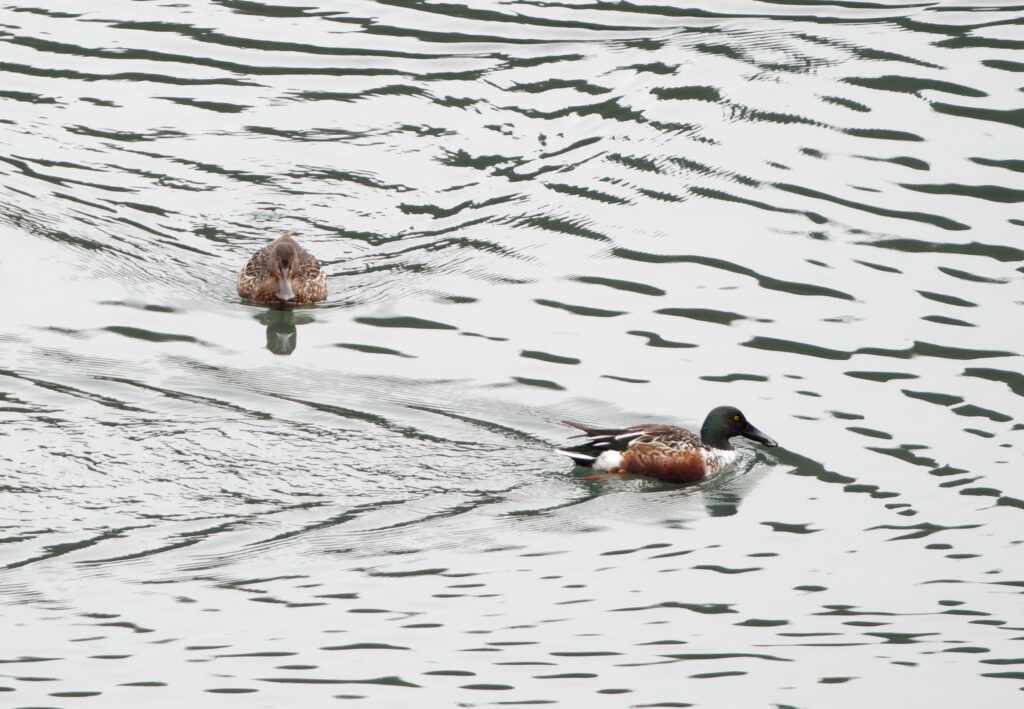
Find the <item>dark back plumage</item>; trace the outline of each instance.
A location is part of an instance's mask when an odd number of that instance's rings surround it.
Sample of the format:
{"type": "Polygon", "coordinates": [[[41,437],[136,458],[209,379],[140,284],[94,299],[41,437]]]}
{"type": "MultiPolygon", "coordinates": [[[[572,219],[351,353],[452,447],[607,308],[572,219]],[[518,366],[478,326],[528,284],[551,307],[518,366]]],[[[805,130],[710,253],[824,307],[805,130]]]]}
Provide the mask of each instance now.
{"type": "Polygon", "coordinates": [[[611,428],[596,428],[570,421],[563,421],[563,423],[582,431],[587,440],[574,446],[564,447],[560,450],[578,452],[587,455],[597,455],[606,450],[624,451],[633,445],[644,443],[658,444],[678,449],[698,448],[702,442],[698,435],[684,428],[663,424],[643,424],[619,429],[611,428]]]}
{"type": "Polygon", "coordinates": [[[301,304],[317,302],[325,299],[327,295],[326,276],[316,258],[302,248],[293,237],[294,231],[282,235],[253,255],[239,273],[236,286],[239,296],[256,302],[287,302],[301,304]],[[288,294],[289,289],[291,297],[281,298],[283,292],[288,294]],[[281,282],[286,274],[288,282],[286,286],[281,282]]]}

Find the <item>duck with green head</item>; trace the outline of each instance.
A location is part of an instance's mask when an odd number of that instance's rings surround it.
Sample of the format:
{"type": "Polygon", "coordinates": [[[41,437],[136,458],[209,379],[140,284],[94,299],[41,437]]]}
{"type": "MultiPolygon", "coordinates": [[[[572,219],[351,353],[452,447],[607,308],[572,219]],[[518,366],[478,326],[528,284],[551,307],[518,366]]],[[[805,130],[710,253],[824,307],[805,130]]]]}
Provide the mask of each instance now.
{"type": "Polygon", "coordinates": [[[317,302],[325,299],[327,295],[326,276],[316,258],[302,248],[294,238],[294,232],[287,232],[253,255],[240,272],[237,281],[237,291],[240,297],[253,301],[303,304],[317,302]]]}
{"type": "Polygon", "coordinates": [[[662,424],[645,424],[619,429],[600,429],[569,421],[562,422],[583,431],[584,442],[558,450],[569,457],[578,465],[589,467],[607,474],[632,473],[680,483],[696,481],[731,464],[736,458],[737,452],[729,440],[736,436],[742,436],[771,447],[779,444],[752,425],[736,407],[721,406],[712,410],[705,419],[699,436],[684,428],[662,424]]]}

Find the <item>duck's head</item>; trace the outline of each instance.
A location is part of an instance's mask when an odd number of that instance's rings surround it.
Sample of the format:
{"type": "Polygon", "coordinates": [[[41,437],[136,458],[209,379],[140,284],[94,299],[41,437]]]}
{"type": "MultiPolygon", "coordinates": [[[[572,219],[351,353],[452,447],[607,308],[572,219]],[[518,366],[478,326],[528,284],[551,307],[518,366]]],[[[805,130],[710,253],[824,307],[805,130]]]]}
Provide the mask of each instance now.
{"type": "Polygon", "coordinates": [[[714,409],[708,414],[701,428],[701,437],[704,443],[712,447],[730,449],[729,439],[735,436],[740,435],[770,447],[778,446],[777,442],[762,432],[750,423],[741,411],[734,407],[728,406],[722,406],[714,409]]]}
{"type": "Polygon", "coordinates": [[[298,246],[290,237],[279,239],[274,243],[270,260],[270,270],[277,284],[276,298],[282,302],[290,302],[296,298],[290,282],[294,264],[298,261],[298,246]]]}

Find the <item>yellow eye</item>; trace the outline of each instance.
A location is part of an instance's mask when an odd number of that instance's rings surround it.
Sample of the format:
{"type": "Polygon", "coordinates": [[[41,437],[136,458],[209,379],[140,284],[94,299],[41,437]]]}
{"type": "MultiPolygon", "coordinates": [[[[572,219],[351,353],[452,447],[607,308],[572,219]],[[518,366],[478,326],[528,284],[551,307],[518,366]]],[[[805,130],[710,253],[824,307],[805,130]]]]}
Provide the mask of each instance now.
{"type": "Polygon", "coordinates": [[[734,420],[738,422],[739,420],[740,422],[741,418],[739,415],[735,415],[734,418],[734,420]]]}

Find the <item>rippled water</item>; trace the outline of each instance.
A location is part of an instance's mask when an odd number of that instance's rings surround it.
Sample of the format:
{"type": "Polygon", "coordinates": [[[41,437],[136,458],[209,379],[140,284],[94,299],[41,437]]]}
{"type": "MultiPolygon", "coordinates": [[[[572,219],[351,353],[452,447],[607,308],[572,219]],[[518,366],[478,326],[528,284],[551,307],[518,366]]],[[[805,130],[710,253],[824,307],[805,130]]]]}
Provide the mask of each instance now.
{"type": "Polygon", "coordinates": [[[651,707],[1019,706],[1024,680],[1021,567],[1024,219],[1021,5],[731,0],[713,3],[363,0],[323,7],[241,1],[41,3],[0,10],[0,281],[9,297],[0,329],[0,702],[12,707],[336,706],[340,697],[371,707],[536,704],[651,707]],[[782,448],[744,447],[738,467],[690,487],[636,479],[587,480],[550,449],[570,435],[561,418],[618,426],[656,419],[694,426],[717,404],[737,404],[782,448]],[[322,305],[280,312],[239,301],[233,275],[255,249],[288,228],[328,267],[330,299],[322,305]]]}

